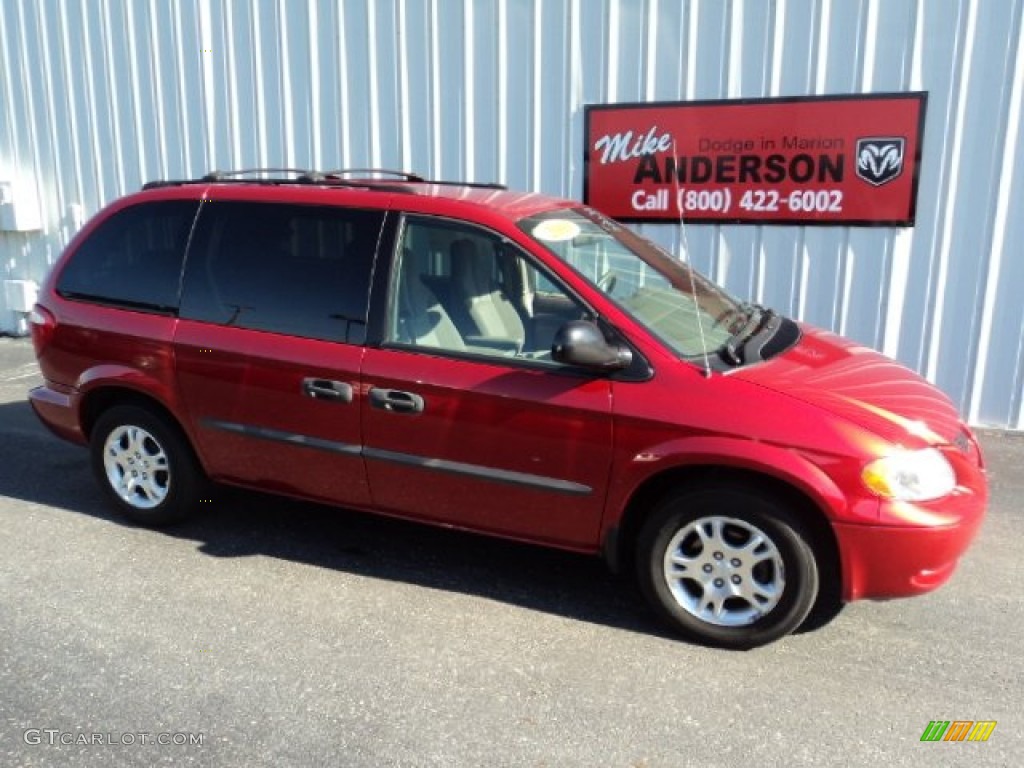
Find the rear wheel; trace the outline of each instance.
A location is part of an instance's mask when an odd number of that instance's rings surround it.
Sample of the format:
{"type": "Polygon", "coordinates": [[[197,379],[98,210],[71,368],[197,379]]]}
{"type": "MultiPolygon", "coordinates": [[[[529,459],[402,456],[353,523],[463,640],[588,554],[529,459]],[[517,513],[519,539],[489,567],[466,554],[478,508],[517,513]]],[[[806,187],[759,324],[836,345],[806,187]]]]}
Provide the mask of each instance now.
{"type": "Polygon", "coordinates": [[[637,565],[640,585],[652,606],[676,631],[697,642],[726,648],[745,649],[769,643],[795,630],[809,614],[819,590],[819,573],[813,550],[797,518],[780,502],[753,489],[723,487],[679,491],[663,500],[643,527],[638,540],[637,565]]]}
{"type": "Polygon", "coordinates": [[[110,408],[98,418],[91,434],[91,454],[93,471],[107,495],[124,515],[143,525],[156,526],[169,524],[183,519],[193,511],[198,501],[201,473],[189,447],[177,429],[149,410],[135,405],[123,405],[110,408]]]}

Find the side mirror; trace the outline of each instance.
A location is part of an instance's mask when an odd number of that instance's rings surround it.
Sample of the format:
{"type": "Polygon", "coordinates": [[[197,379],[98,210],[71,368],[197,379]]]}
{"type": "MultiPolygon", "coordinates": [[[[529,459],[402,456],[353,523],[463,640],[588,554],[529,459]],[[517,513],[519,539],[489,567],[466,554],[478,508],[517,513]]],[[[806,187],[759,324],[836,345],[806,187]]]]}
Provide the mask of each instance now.
{"type": "Polygon", "coordinates": [[[627,346],[608,344],[600,329],[593,323],[586,321],[570,321],[561,326],[554,336],[552,347],[552,358],[558,362],[579,367],[602,370],[618,370],[628,367],[632,361],[632,352],[627,346]]]}

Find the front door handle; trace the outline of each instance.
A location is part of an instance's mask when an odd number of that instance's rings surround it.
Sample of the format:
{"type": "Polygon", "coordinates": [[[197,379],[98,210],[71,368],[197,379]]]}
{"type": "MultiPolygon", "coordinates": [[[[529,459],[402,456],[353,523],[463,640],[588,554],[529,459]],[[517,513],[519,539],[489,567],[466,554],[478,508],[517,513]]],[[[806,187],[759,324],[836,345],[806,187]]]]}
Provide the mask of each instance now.
{"type": "Polygon", "coordinates": [[[422,397],[414,393],[391,389],[371,388],[369,394],[371,406],[392,412],[403,413],[418,413],[424,411],[425,403],[422,397]]]}
{"type": "Polygon", "coordinates": [[[353,398],[353,389],[351,385],[345,382],[315,378],[304,378],[302,382],[302,390],[305,395],[315,399],[336,401],[346,403],[351,403],[353,398]]]}

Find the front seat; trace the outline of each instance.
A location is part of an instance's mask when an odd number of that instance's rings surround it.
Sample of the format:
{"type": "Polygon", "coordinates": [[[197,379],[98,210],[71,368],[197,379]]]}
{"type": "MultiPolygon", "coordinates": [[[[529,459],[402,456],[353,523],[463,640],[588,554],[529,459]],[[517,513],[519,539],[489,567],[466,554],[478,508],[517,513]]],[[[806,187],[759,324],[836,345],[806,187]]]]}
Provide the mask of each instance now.
{"type": "Polygon", "coordinates": [[[474,242],[467,239],[459,239],[452,242],[450,248],[452,274],[456,295],[481,336],[511,341],[515,343],[518,349],[522,349],[526,335],[522,319],[511,302],[500,289],[494,277],[494,259],[480,254],[474,242]]]}
{"type": "Polygon", "coordinates": [[[435,294],[422,279],[417,257],[413,251],[407,249],[403,252],[400,277],[397,295],[398,301],[396,326],[393,330],[393,336],[398,342],[458,351],[465,351],[465,344],[461,335],[435,294]]]}

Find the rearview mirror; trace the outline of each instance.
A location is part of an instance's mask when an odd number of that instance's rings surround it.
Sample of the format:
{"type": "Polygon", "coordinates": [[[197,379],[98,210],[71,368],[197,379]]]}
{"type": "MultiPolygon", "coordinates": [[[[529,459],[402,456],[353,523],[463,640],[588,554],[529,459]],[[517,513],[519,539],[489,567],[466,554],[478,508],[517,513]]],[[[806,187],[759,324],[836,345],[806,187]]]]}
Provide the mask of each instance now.
{"type": "Polygon", "coordinates": [[[552,358],[557,362],[585,368],[604,370],[618,370],[628,367],[632,361],[632,352],[627,346],[608,343],[603,333],[594,323],[579,320],[568,322],[561,326],[555,335],[552,346],[552,358]]]}

